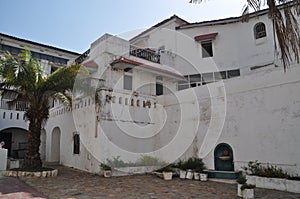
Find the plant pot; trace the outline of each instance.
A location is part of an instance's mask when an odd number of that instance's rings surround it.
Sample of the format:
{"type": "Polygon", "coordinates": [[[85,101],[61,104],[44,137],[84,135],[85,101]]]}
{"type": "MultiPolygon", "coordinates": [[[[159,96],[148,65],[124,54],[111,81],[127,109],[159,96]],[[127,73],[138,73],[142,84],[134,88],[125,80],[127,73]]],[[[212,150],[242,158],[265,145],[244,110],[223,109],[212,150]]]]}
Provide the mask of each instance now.
{"type": "Polygon", "coordinates": [[[253,199],[254,197],[254,189],[244,189],[242,192],[242,197],[245,199],[253,199]]]}
{"type": "Polygon", "coordinates": [[[239,197],[243,197],[241,188],[242,186],[242,184],[236,184],[238,185],[237,188],[237,196],[239,197]]]}
{"type": "Polygon", "coordinates": [[[163,176],[164,180],[172,180],[172,177],[173,173],[171,172],[163,172],[163,176]]]}
{"type": "Polygon", "coordinates": [[[111,170],[104,170],[103,173],[104,177],[108,178],[111,177],[112,173],[111,170]]]}
{"type": "Polygon", "coordinates": [[[180,179],[185,179],[186,177],[187,172],[183,170],[180,170],[180,176],[179,174],[180,179]]]}
{"type": "Polygon", "coordinates": [[[187,170],[186,179],[193,179],[193,174],[192,170],[187,170]]]}
{"type": "Polygon", "coordinates": [[[198,172],[194,172],[194,178],[195,180],[199,180],[200,178],[200,174],[198,172]]]}
{"type": "Polygon", "coordinates": [[[206,173],[200,173],[200,181],[207,181],[207,178],[208,174],[206,173]]]}

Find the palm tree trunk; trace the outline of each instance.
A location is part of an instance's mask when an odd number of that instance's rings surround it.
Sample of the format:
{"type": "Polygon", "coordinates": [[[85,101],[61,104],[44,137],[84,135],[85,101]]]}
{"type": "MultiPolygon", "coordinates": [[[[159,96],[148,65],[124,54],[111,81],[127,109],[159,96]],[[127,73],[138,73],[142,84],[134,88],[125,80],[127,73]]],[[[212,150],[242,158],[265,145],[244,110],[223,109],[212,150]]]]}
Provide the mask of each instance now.
{"type": "Polygon", "coordinates": [[[25,155],[24,164],[24,168],[36,169],[42,167],[42,162],[40,156],[39,150],[41,141],[40,139],[41,131],[41,126],[40,115],[36,115],[36,117],[34,117],[28,118],[30,123],[29,122],[28,138],[28,142],[27,151],[25,155]]]}

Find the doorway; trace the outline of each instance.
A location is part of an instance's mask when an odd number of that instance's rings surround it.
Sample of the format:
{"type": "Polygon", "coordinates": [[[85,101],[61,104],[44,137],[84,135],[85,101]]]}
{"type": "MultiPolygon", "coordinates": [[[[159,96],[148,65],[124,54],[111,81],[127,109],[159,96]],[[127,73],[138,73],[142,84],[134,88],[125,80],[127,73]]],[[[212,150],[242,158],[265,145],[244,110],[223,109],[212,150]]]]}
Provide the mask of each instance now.
{"type": "Polygon", "coordinates": [[[12,133],[10,132],[3,132],[1,133],[0,134],[0,142],[3,141],[4,141],[4,144],[5,142],[4,148],[8,150],[8,157],[11,157],[11,153],[12,139],[12,133]]]}
{"type": "Polygon", "coordinates": [[[223,143],[222,143],[216,146],[214,153],[214,156],[215,170],[220,171],[234,171],[233,151],[229,144],[223,143]]]}

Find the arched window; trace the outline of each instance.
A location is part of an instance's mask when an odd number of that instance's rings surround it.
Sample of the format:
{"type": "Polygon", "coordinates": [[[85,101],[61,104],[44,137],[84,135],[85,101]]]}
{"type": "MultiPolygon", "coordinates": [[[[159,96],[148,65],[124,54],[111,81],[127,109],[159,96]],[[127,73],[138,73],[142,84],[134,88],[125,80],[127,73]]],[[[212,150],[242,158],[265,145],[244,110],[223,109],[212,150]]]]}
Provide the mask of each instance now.
{"type": "Polygon", "coordinates": [[[258,23],[254,26],[254,33],[255,39],[257,39],[261,38],[266,37],[266,28],[264,23],[260,22],[258,23]]]}

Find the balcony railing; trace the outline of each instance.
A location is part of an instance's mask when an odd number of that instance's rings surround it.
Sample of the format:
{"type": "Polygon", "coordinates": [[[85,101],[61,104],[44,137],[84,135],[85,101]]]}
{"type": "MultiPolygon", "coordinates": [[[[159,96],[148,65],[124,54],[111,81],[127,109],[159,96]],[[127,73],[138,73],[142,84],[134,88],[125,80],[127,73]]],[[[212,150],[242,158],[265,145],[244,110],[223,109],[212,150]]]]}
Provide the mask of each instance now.
{"type": "Polygon", "coordinates": [[[130,45],[130,55],[132,55],[137,57],[142,58],[155,63],[160,63],[160,53],[157,52],[153,50],[149,49],[144,49],[140,48],[130,45]]]}
{"type": "Polygon", "coordinates": [[[11,100],[7,100],[3,99],[0,102],[0,109],[12,110],[19,111],[25,111],[27,109],[28,105],[27,103],[20,101],[14,102],[16,103],[11,104],[7,103],[11,100]]]}
{"type": "Polygon", "coordinates": [[[76,63],[81,64],[88,56],[89,58],[90,53],[90,49],[87,50],[87,51],[82,54],[77,58],[75,60],[76,63]]]}

